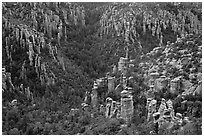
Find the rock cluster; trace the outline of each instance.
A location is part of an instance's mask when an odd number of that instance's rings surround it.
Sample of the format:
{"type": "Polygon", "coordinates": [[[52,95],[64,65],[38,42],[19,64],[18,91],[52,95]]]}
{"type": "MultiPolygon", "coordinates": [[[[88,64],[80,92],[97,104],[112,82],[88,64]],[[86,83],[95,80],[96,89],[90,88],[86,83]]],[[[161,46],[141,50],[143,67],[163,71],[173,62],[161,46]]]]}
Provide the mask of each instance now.
{"type": "Polygon", "coordinates": [[[183,121],[188,121],[189,117],[201,117],[202,112],[198,110],[202,108],[202,72],[201,68],[202,64],[201,57],[202,57],[201,50],[201,37],[189,34],[185,37],[176,39],[178,40],[174,43],[167,42],[166,47],[160,47],[154,48],[151,52],[144,56],[142,55],[143,61],[140,65],[145,73],[143,75],[146,79],[146,83],[151,88],[147,91],[145,93],[147,100],[146,108],[148,109],[147,121],[154,120],[154,123],[158,123],[158,128],[162,126],[165,123],[170,123],[168,128],[172,128],[174,124],[182,125],[183,121]]]}
{"type": "MultiPolygon", "coordinates": [[[[201,111],[200,111],[202,103],[201,104],[202,86],[202,70],[201,72],[202,65],[201,56],[202,58],[201,49],[201,37],[198,35],[187,34],[185,37],[180,38],[174,43],[167,42],[167,45],[154,48],[151,52],[144,55],[140,57],[142,61],[139,65],[139,68],[141,68],[141,76],[144,77],[144,82],[149,88],[149,90],[143,92],[146,98],[147,121],[153,121],[159,125],[159,128],[163,123],[168,122],[175,124],[182,123],[181,121],[190,117],[201,117],[201,111]]],[[[129,60],[127,54],[126,57],[127,58],[121,57],[118,63],[118,68],[114,64],[113,71],[107,74],[107,76],[96,80],[94,83],[92,94],[91,92],[92,100],[91,98],[92,106],[96,108],[100,106],[100,112],[102,112],[105,103],[105,111],[103,111],[108,119],[114,117],[123,118],[126,122],[130,121],[133,114],[134,109],[132,92],[134,92],[129,83],[132,77],[128,72],[132,66],[134,67],[133,60],[129,60]],[[99,95],[98,89],[101,87],[107,87],[107,91],[103,95],[102,101],[106,95],[111,92],[120,93],[120,100],[114,100],[109,97],[104,101],[100,105],[99,99],[102,94],[99,95]],[[115,83],[119,83],[118,85],[115,83]]]]}
{"type": "MultiPolygon", "coordinates": [[[[165,87],[170,86],[170,92],[174,94],[174,93],[178,95],[180,94],[189,95],[189,94],[196,95],[201,95],[202,71],[202,49],[201,36],[194,35],[190,34],[186,36],[181,38],[178,38],[176,42],[171,44],[169,41],[165,47],[158,47],[154,48],[151,52],[146,54],[142,56],[143,61],[140,65],[144,72],[143,76],[147,79],[152,79],[155,84],[155,90],[161,90],[161,88],[165,86],[165,87]]],[[[153,84],[148,84],[151,85],[153,84]]]]}

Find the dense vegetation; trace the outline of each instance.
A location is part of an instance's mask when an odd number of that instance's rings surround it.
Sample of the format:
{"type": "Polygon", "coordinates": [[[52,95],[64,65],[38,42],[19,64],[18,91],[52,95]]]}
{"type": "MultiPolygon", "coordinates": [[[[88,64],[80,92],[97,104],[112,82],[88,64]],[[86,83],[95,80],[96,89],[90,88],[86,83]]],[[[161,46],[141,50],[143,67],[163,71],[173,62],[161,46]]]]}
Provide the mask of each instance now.
{"type": "MultiPolygon", "coordinates": [[[[165,58],[178,58],[181,53],[177,53],[178,45],[182,49],[187,49],[187,52],[193,53],[194,66],[201,67],[200,59],[203,57],[195,53],[199,50],[198,46],[202,45],[202,34],[201,30],[202,16],[202,11],[201,3],[55,3],[52,2],[48,3],[2,3],[2,66],[11,74],[12,88],[7,79],[7,87],[2,94],[3,101],[2,106],[3,134],[53,134],[57,135],[62,134],[150,134],[153,128],[151,123],[147,124],[146,119],[145,105],[146,99],[142,92],[148,89],[143,76],[146,70],[139,63],[153,62],[153,65],[158,65],[158,57],[160,62],[165,58]],[[113,65],[118,63],[120,57],[124,56],[128,45],[130,59],[134,59],[135,68],[129,72],[135,81],[131,82],[135,92],[133,93],[134,99],[135,112],[132,122],[129,127],[121,128],[124,123],[123,119],[106,119],[103,115],[90,109],[90,114],[79,113],[74,116],[69,114],[71,108],[79,108],[84,98],[86,91],[91,91],[95,79],[105,76],[107,72],[111,72],[113,65]],[[174,46],[167,57],[163,52],[168,44],[168,40],[174,46]],[[18,108],[13,108],[9,103],[14,99],[18,99],[18,108]],[[155,52],[154,47],[163,46],[163,49],[155,52]],[[28,86],[33,97],[28,96],[28,86]],[[178,40],[182,37],[182,41],[178,40]]],[[[186,125],[183,130],[169,131],[161,132],[161,134],[200,134],[200,118],[192,118],[192,125],[186,125]]],[[[178,76],[177,69],[169,67],[167,62],[165,67],[169,68],[166,72],[174,78],[178,76]]],[[[202,101],[199,93],[196,97],[189,97],[193,101],[197,100],[202,101]]],[[[189,71],[186,65],[183,69],[187,74],[182,74],[185,78],[188,73],[189,71]]],[[[152,67],[147,65],[146,68],[149,69],[152,67]]]]}

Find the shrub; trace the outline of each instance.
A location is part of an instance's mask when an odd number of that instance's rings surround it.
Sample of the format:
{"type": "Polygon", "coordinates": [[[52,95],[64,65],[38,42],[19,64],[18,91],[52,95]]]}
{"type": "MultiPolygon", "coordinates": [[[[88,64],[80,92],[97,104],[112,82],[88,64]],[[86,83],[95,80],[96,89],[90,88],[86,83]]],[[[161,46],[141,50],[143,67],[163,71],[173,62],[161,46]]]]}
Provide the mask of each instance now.
{"type": "Polygon", "coordinates": [[[90,116],[86,115],[85,116],[81,116],[79,119],[79,124],[80,122],[81,126],[84,126],[90,124],[91,121],[90,116]]]}
{"type": "Polygon", "coordinates": [[[152,130],[153,132],[154,128],[154,123],[152,122],[145,122],[143,123],[138,125],[137,128],[140,136],[141,135],[149,135],[152,130]]]}
{"type": "Polygon", "coordinates": [[[10,135],[20,135],[20,131],[16,128],[12,128],[14,129],[10,129],[8,133],[10,135]]]}

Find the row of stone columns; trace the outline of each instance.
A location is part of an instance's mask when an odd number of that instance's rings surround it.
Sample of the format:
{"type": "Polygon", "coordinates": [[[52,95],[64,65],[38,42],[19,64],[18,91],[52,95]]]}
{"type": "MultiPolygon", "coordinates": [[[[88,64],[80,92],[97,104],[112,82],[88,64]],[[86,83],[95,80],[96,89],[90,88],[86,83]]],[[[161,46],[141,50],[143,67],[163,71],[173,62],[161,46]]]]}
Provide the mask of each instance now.
{"type": "Polygon", "coordinates": [[[123,90],[121,93],[121,118],[125,120],[127,123],[131,121],[133,114],[134,110],[133,101],[133,97],[131,93],[132,91],[131,87],[130,89],[126,90],[123,90]]]}
{"type": "MultiPolygon", "coordinates": [[[[127,85],[128,87],[127,73],[129,65],[128,60],[128,58],[121,57],[118,63],[118,72],[121,72],[120,83],[116,88],[115,84],[116,78],[117,77],[108,75],[104,78],[97,79],[94,83],[94,85],[92,89],[91,98],[91,104],[93,108],[93,109],[97,109],[98,101],[98,95],[97,91],[98,87],[106,85],[106,84],[103,83],[107,83],[108,90],[107,93],[112,92],[116,92],[119,87],[123,88],[120,90],[121,98],[119,102],[114,101],[112,98],[108,97],[105,102],[105,117],[108,118],[114,118],[112,117],[120,118],[124,119],[127,123],[128,122],[131,120],[133,113],[134,108],[133,107],[133,100],[132,91],[133,89],[129,87],[128,89],[127,85]]],[[[115,74],[117,69],[115,65],[114,66],[113,70],[115,74]]],[[[101,104],[100,108],[100,112],[102,112],[102,110],[103,106],[101,104]]],[[[87,97],[84,98],[87,100],[87,97]]]]}
{"type": "MultiPolygon", "coordinates": [[[[149,93],[161,91],[164,88],[169,88],[170,93],[175,94],[179,94],[182,89],[181,84],[182,85],[183,84],[185,89],[183,89],[183,90],[187,91],[184,93],[188,94],[188,89],[192,88],[189,86],[192,85],[193,84],[187,81],[182,80],[182,78],[181,76],[171,79],[166,77],[165,75],[159,76],[159,73],[155,72],[151,72],[149,76],[150,76],[150,78],[148,84],[150,88],[149,93]],[[185,87],[185,85],[186,85],[190,87],[185,87]]],[[[202,73],[199,73],[197,76],[198,83],[196,87],[193,88],[195,88],[194,92],[190,90],[189,92],[193,92],[193,94],[201,94],[202,88],[202,73]]],[[[151,97],[147,95],[147,99],[149,97],[151,97]]]]}
{"type": "Polygon", "coordinates": [[[117,101],[112,100],[112,98],[108,97],[106,100],[106,110],[105,114],[106,118],[113,118],[111,117],[121,118],[125,120],[127,122],[131,121],[133,114],[133,109],[134,111],[133,104],[133,96],[131,95],[132,89],[133,88],[128,88],[130,89],[124,90],[121,92],[121,98],[120,102],[115,102],[117,101]]]}
{"type": "MultiPolygon", "coordinates": [[[[160,105],[158,109],[157,108],[158,101],[154,99],[155,92],[159,92],[162,91],[166,92],[167,91],[174,95],[182,96],[184,100],[186,95],[190,94],[194,96],[195,95],[201,95],[202,89],[202,78],[201,80],[202,73],[198,73],[196,77],[197,77],[197,80],[196,80],[195,75],[191,77],[191,75],[189,75],[190,80],[186,80],[181,77],[183,76],[179,76],[171,79],[166,77],[165,75],[161,75],[155,71],[149,74],[150,80],[149,78],[148,84],[150,88],[147,92],[146,94],[147,100],[146,104],[147,114],[147,121],[154,121],[154,123],[158,125],[159,129],[164,123],[168,124],[167,130],[168,129],[169,129],[175,125],[181,126],[186,123],[190,122],[188,116],[192,114],[192,116],[197,115],[197,113],[195,113],[191,112],[190,107],[189,105],[186,112],[186,107],[180,109],[176,108],[177,112],[176,114],[173,107],[173,102],[169,99],[167,102],[163,97],[160,104],[160,105]],[[196,83],[194,87],[193,85],[194,82],[196,83]],[[181,111],[183,111],[184,109],[185,113],[181,111]],[[195,81],[199,81],[197,82],[199,83],[195,82],[195,81]]],[[[184,103],[188,104],[184,101],[180,103],[184,103]]],[[[199,101],[197,101],[197,104],[199,104],[199,101]]]]}
{"type": "Polygon", "coordinates": [[[6,69],[4,68],[2,68],[2,91],[4,92],[8,90],[11,92],[14,90],[15,90],[26,96],[29,101],[30,99],[32,104],[34,100],[33,95],[34,94],[30,91],[30,87],[26,87],[25,89],[22,83],[20,86],[15,86],[14,88],[14,86],[11,79],[11,74],[10,72],[6,72],[6,69]]]}
{"type": "Polygon", "coordinates": [[[160,104],[160,106],[158,110],[156,109],[157,101],[151,98],[148,98],[147,100],[147,104],[148,112],[147,121],[152,121],[153,119],[154,123],[158,123],[159,126],[157,127],[161,127],[164,123],[168,123],[168,122],[172,123],[169,125],[172,126],[175,124],[181,125],[183,121],[182,118],[182,114],[178,113],[176,113],[176,116],[173,108],[173,104],[171,100],[165,101],[167,100],[163,99],[162,100],[160,104]]]}
{"type": "Polygon", "coordinates": [[[7,88],[10,88],[8,87],[7,86],[7,80],[9,84],[9,85],[13,91],[15,89],[11,79],[11,73],[10,72],[6,72],[6,68],[2,68],[2,90],[3,92],[7,90],[7,88]]]}
{"type": "Polygon", "coordinates": [[[123,91],[122,89],[120,103],[121,104],[120,117],[120,118],[124,119],[127,123],[131,121],[133,114],[134,109],[133,102],[133,98],[132,94],[133,90],[131,87],[128,87],[128,83],[127,72],[129,68],[130,63],[129,62],[128,57],[126,52],[126,58],[122,57],[120,59],[118,63],[118,71],[122,72],[121,73],[121,80],[123,91]]]}
{"type": "Polygon", "coordinates": [[[120,102],[117,102],[112,99],[113,98],[108,97],[107,99],[106,97],[106,104],[105,117],[108,118],[113,118],[114,117],[119,118],[120,116],[120,112],[121,106],[120,102]]]}

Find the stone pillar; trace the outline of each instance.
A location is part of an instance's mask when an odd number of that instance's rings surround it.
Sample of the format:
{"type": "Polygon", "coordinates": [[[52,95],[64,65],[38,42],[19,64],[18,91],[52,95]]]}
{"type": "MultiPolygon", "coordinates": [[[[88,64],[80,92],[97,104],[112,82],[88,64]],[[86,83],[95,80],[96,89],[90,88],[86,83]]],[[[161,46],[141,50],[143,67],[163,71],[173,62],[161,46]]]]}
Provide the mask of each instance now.
{"type": "Polygon", "coordinates": [[[6,69],[4,68],[2,68],[2,87],[3,91],[6,90],[7,86],[6,85],[7,76],[6,75],[6,69]]]}
{"type": "Polygon", "coordinates": [[[113,67],[112,73],[115,75],[117,72],[117,68],[115,64],[113,67]]]}
{"type": "Polygon", "coordinates": [[[15,89],[13,84],[11,80],[11,73],[9,72],[5,73],[7,74],[7,78],[10,85],[12,89],[15,89]]]}
{"type": "Polygon", "coordinates": [[[128,58],[120,57],[120,59],[118,63],[118,71],[121,71],[123,74],[124,68],[124,66],[125,68],[128,60],[128,58]]]}
{"type": "Polygon", "coordinates": [[[91,97],[91,103],[93,108],[96,109],[97,109],[98,98],[97,100],[98,96],[97,91],[97,89],[95,86],[92,90],[91,97]]]}
{"type": "Polygon", "coordinates": [[[121,117],[121,103],[120,102],[116,102],[117,112],[116,117],[117,119],[121,117]]]}
{"type": "Polygon", "coordinates": [[[166,102],[169,112],[170,110],[170,115],[172,119],[173,120],[175,116],[175,113],[173,107],[173,103],[170,99],[166,102]]]}
{"type": "Polygon", "coordinates": [[[115,77],[108,77],[108,92],[114,91],[115,87],[115,77]]]}
{"type": "Polygon", "coordinates": [[[121,118],[123,118],[127,123],[131,121],[133,114],[134,109],[133,102],[133,96],[129,94],[130,93],[126,90],[123,90],[121,93],[121,118]]]}
{"type": "Polygon", "coordinates": [[[25,87],[25,91],[26,93],[27,99],[30,99],[31,95],[30,88],[28,86],[26,89],[25,87]]]}
{"type": "Polygon", "coordinates": [[[157,101],[156,100],[152,100],[149,105],[148,109],[148,113],[147,120],[148,121],[152,120],[152,116],[156,111],[156,105],[157,101]]]}
{"type": "Polygon", "coordinates": [[[164,113],[164,110],[167,109],[166,106],[165,99],[163,97],[159,108],[158,111],[159,112],[161,117],[163,117],[164,113]]]}
{"type": "Polygon", "coordinates": [[[106,103],[106,108],[105,117],[108,118],[109,118],[110,114],[110,112],[111,104],[109,102],[107,105],[106,103]]]}
{"type": "Polygon", "coordinates": [[[88,103],[88,97],[89,93],[90,92],[86,91],[84,101],[86,103],[88,103]]]}
{"type": "Polygon", "coordinates": [[[155,79],[154,87],[154,91],[156,92],[160,92],[158,91],[161,90],[161,79],[159,78],[157,79],[155,79]]]}
{"type": "Polygon", "coordinates": [[[116,101],[112,101],[111,108],[110,118],[113,117],[114,113],[116,109],[116,101]]]}
{"type": "Polygon", "coordinates": [[[150,103],[153,99],[151,98],[147,98],[146,107],[147,110],[148,108],[148,107],[150,103]]]}
{"type": "Polygon", "coordinates": [[[11,73],[10,72],[6,72],[6,70],[3,66],[2,71],[2,88],[3,92],[8,88],[10,89],[8,90],[15,89],[13,84],[11,80],[11,73]],[[7,83],[6,85],[7,81],[9,83],[9,87],[7,87],[7,83]]]}
{"type": "Polygon", "coordinates": [[[124,75],[122,79],[123,81],[123,88],[124,90],[127,86],[127,79],[124,75]]]}
{"type": "Polygon", "coordinates": [[[105,117],[108,118],[110,117],[111,111],[111,105],[113,100],[111,100],[113,99],[109,97],[107,98],[106,99],[106,108],[105,117]]]}

